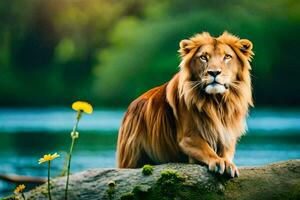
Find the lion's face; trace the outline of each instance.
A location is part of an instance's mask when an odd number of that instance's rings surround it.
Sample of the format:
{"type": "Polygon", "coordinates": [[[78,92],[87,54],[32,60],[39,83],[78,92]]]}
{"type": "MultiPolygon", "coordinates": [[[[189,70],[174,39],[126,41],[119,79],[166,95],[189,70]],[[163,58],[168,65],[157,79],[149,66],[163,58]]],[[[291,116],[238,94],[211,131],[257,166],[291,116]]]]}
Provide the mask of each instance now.
{"type": "Polygon", "coordinates": [[[252,49],[252,43],[246,39],[240,39],[226,32],[224,32],[220,37],[213,37],[206,33],[198,34],[189,39],[182,40],[180,43],[180,49],[179,51],[182,57],[181,69],[183,74],[187,74],[184,76],[186,82],[190,82],[191,87],[189,88],[195,89],[199,88],[209,94],[224,94],[230,91],[230,88],[239,88],[242,82],[246,81],[249,86],[250,82],[250,73],[249,75],[250,66],[249,62],[253,54],[252,49]]]}
{"type": "Polygon", "coordinates": [[[206,93],[211,94],[222,94],[228,91],[229,86],[235,82],[237,76],[238,70],[242,68],[237,56],[230,46],[221,43],[217,43],[216,45],[211,44],[207,44],[200,47],[198,51],[194,56],[195,64],[191,67],[199,68],[192,71],[198,73],[193,75],[198,78],[202,83],[202,88],[206,93]]]}

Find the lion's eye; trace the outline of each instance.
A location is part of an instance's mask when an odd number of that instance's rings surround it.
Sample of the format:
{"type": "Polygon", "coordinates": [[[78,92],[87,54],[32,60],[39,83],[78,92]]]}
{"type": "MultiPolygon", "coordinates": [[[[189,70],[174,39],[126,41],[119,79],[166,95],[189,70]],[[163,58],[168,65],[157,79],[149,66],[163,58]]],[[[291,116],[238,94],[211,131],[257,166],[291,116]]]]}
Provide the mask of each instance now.
{"type": "Polygon", "coordinates": [[[231,55],[227,54],[224,56],[224,60],[229,60],[233,57],[231,55]]]}
{"type": "Polygon", "coordinates": [[[200,60],[201,60],[205,62],[209,61],[208,60],[207,56],[203,55],[200,56],[200,60]]]}

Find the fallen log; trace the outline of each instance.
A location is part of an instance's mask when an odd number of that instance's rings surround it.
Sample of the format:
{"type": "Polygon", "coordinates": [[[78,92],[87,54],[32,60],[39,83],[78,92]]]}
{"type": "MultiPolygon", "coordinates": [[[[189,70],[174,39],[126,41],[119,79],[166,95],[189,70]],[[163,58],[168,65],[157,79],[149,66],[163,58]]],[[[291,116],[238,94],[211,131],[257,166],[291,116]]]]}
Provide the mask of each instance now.
{"type": "MultiPolygon", "coordinates": [[[[155,166],[147,170],[147,173],[142,173],[142,169],[93,169],[74,174],[70,176],[70,184],[69,188],[68,199],[73,200],[82,200],[87,199],[91,200],[138,199],[165,200],[169,199],[196,200],[212,199],[261,200],[283,200],[287,199],[292,200],[300,200],[300,160],[292,160],[290,161],[280,162],[260,167],[246,167],[240,168],[240,176],[233,179],[210,173],[205,166],[201,166],[196,164],[167,164],[155,166]]],[[[52,199],[64,199],[64,193],[66,178],[61,177],[52,180],[52,199]]],[[[37,199],[44,200],[48,199],[47,192],[47,185],[45,184],[25,193],[26,199],[37,199]]]]}
{"type": "Polygon", "coordinates": [[[19,175],[11,174],[0,174],[0,180],[1,180],[12,183],[19,184],[40,184],[45,183],[47,179],[40,177],[23,176],[19,175]]]}

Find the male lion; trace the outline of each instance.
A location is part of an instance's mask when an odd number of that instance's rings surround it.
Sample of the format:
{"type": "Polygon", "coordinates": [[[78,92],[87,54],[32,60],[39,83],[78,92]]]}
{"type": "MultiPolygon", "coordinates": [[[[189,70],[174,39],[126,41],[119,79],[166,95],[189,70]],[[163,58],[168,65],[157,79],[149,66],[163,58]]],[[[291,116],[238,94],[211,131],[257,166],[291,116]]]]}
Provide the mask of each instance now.
{"type": "Polygon", "coordinates": [[[253,106],[250,75],[250,62],[253,55],[251,42],[246,39],[241,39],[226,32],[216,38],[205,32],[181,41],[179,52],[181,56],[180,71],[167,83],[146,92],[131,103],[126,113],[119,131],[117,150],[117,160],[119,168],[136,168],[147,164],[158,164],[172,162],[185,162],[206,164],[210,170],[220,174],[226,174],[232,177],[239,176],[237,168],[233,162],[236,142],[246,129],[245,118],[248,112],[248,106],[253,106]]]}

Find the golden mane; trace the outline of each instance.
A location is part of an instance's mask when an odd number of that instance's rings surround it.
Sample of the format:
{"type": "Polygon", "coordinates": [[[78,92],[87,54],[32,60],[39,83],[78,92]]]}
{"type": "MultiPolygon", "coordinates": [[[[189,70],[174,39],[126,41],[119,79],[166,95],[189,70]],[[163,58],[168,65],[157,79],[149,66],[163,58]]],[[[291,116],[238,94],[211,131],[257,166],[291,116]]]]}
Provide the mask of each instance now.
{"type": "MultiPolygon", "coordinates": [[[[250,62],[253,55],[252,48],[252,44],[249,40],[241,39],[226,32],[216,38],[212,37],[209,33],[204,32],[196,35],[186,40],[181,40],[179,52],[182,60],[180,64],[180,70],[168,83],[150,90],[131,103],[126,113],[119,131],[117,154],[118,166],[122,168],[132,168],[139,167],[147,163],[154,164],[170,162],[187,162],[191,157],[201,162],[203,162],[194,156],[185,148],[183,138],[196,138],[203,139],[220,157],[226,149],[230,149],[232,145],[245,131],[246,127],[245,121],[248,111],[248,107],[253,105],[250,72],[251,67],[250,62]],[[207,44],[217,44],[215,43],[225,44],[229,46],[236,54],[240,64],[235,82],[225,94],[221,94],[211,95],[206,93],[193,85],[192,77],[193,75],[193,58],[201,46],[207,44]]],[[[202,146],[198,148],[207,148],[202,146]]]]}
{"type": "Polygon", "coordinates": [[[178,92],[179,96],[183,103],[189,111],[198,115],[201,113],[205,113],[204,118],[208,118],[204,122],[210,121],[212,130],[209,134],[207,130],[208,126],[205,126],[206,129],[202,131],[202,137],[208,141],[211,145],[215,146],[217,141],[216,138],[221,135],[221,140],[224,146],[226,137],[220,133],[227,131],[237,136],[239,136],[245,132],[245,124],[241,122],[247,114],[249,105],[253,107],[251,82],[249,69],[251,69],[249,62],[254,54],[250,50],[246,55],[241,52],[242,45],[239,38],[226,32],[216,39],[220,42],[227,44],[235,51],[242,63],[242,70],[240,70],[238,74],[239,80],[238,87],[231,88],[231,92],[226,94],[221,97],[208,95],[203,92],[200,96],[197,90],[192,88],[192,85],[190,80],[191,74],[189,65],[198,47],[204,44],[213,43],[213,38],[207,32],[195,35],[194,37],[190,38],[190,43],[185,46],[181,44],[180,53],[183,61],[180,64],[179,81],[178,85],[171,87],[176,79],[172,79],[167,90],[167,98],[170,105],[176,114],[177,112],[177,106],[175,102],[176,94],[174,93],[178,92]]]}

